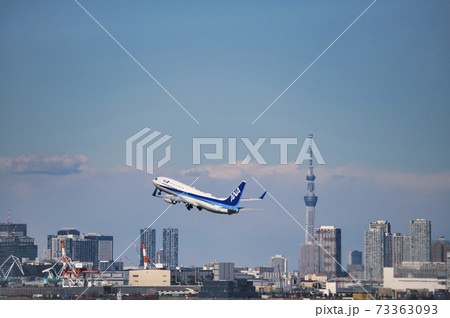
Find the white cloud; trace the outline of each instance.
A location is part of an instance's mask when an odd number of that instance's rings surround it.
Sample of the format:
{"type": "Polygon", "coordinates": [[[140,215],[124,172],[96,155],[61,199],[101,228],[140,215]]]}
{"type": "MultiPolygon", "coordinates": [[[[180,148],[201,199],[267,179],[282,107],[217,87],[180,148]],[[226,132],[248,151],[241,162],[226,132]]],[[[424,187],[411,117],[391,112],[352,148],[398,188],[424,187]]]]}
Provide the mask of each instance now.
{"type": "Polygon", "coordinates": [[[83,155],[55,154],[23,154],[15,158],[0,158],[0,170],[8,170],[20,174],[38,174],[61,175],[79,173],[87,168],[88,158],[83,155]]]}
{"type": "Polygon", "coordinates": [[[0,170],[4,170],[10,167],[11,166],[12,160],[11,158],[1,157],[0,158],[0,170]]]}
{"type": "MultiPolygon", "coordinates": [[[[443,171],[438,173],[421,175],[408,172],[389,172],[376,170],[360,165],[352,164],[347,166],[333,167],[321,166],[315,167],[315,173],[318,178],[316,183],[322,183],[339,178],[356,179],[390,187],[401,187],[417,189],[422,189],[425,191],[446,190],[450,190],[450,171],[443,171]]],[[[305,177],[305,170],[306,166],[299,166],[292,163],[284,165],[260,165],[255,163],[251,163],[246,165],[239,163],[235,165],[224,164],[218,165],[204,165],[181,171],[183,175],[187,175],[206,176],[211,178],[229,180],[243,178],[245,176],[264,177],[268,176],[275,177],[282,177],[288,180],[292,180],[297,182],[305,177]]]]}
{"type": "Polygon", "coordinates": [[[279,174],[288,175],[294,173],[298,174],[300,171],[296,165],[292,163],[285,165],[272,166],[270,165],[260,165],[256,163],[243,164],[239,163],[235,165],[224,164],[218,165],[205,165],[181,171],[182,175],[204,175],[211,178],[229,180],[240,178],[242,178],[246,175],[250,175],[256,177],[260,176],[281,175],[279,174]]]}

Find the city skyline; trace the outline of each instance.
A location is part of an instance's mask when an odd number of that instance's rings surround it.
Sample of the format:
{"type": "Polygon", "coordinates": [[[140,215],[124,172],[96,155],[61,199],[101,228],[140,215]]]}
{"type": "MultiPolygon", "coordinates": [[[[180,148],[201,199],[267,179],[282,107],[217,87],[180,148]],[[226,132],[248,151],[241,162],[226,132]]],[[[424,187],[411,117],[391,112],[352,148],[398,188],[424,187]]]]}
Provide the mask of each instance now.
{"type": "MultiPolygon", "coordinates": [[[[299,148],[289,144],[288,165],[257,165],[254,158],[248,165],[239,164],[247,153],[242,143],[238,143],[238,165],[229,165],[210,160],[198,165],[192,165],[192,137],[249,138],[254,144],[259,138],[288,137],[302,140],[312,133],[327,164],[314,169],[320,203],[316,208],[316,224],[334,225],[342,230],[342,253],[364,249],[363,232],[373,220],[388,220],[396,232],[409,233],[408,220],[427,218],[433,225],[432,240],[450,233],[447,210],[450,204],[449,117],[450,46],[446,32],[450,27],[446,1],[376,1],[355,24],[350,25],[372,2],[326,0],[320,3],[308,1],[289,1],[285,3],[258,1],[206,4],[199,2],[186,3],[111,2],[101,1],[82,4],[114,38],[116,42],[75,2],[0,2],[0,136],[0,221],[6,221],[8,209],[12,210],[12,221],[25,220],[42,256],[47,234],[68,226],[85,229],[89,232],[114,233],[114,255],[118,255],[137,237],[137,231],[152,223],[167,208],[166,203],[153,200],[152,175],[125,166],[125,140],[145,126],[171,136],[172,159],[154,174],[169,176],[188,184],[199,178],[194,185],[225,197],[237,183],[246,178],[246,194],[253,198],[263,193],[259,183],[302,225],[306,225],[303,196],[308,166],[293,164],[299,148]],[[169,95],[130,58],[130,54],[198,120],[199,125],[189,117],[169,95]],[[253,121],[273,102],[272,106],[257,120],[253,121]],[[291,87],[292,81],[307,70],[291,87]]],[[[248,211],[231,217],[212,215],[173,206],[158,219],[154,226],[160,228],[176,227],[184,234],[179,258],[188,264],[233,260],[238,264],[262,264],[272,255],[283,254],[293,263],[298,259],[298,245],[304,243],[305,233],[268,195],[263,202],[254,204],[263,211],[248,211]]],[[[280,159],[279,147],[265,148],[260,151],[272,164],[280,159]]]]}
{"type": "MultiPolygon", "coordinates": [[[[410,232],[418,231],[414,223],[419,223],[419,235],[425,243],[420,243],[419,239],[414,239],[422,245],[424,244],[425,250],[410,245],[409,239],[412,234],[391,233],[391,226],[389,222],[384,220],[373,221],[369,225],[369,231],[364,231],[364,252],[354,250],[348,253],[348,264],[342,263],[341,230],[333,226],[321,226],[315,229],[315,246],[317,250],[314,259],[314,271],[303,273],[300,267],[300,275],[323,273],[338,277],[345,273],[345,265],[358,265],[359,261],[353,264],[351,260],[365,259],[362,263],[367,278],[382,279],[382,272],[384,267],[395,267],[400,266],[402,262],[445,262],[446,251],[450,249],[450,244],[444,240],[445,236],[439,236],[438,240],[431,240],[431,221],[423,219],[410,220],[410,232]],[[418,254],[415,260],[411,260],[413,254],[418,254]],[[408,239],[406,244],[404,238],[408,239]]],[[[93,262],[89,259],[93,257],[100,261],[123,262],[122,257],[113,259],[113,235],[107,235],[99,233],[82,233],[76,228],[66,227],[58,230],[57,235],[47,234],[47,249],[44,249],[44,257],[39,258],[57,261],[61,256],[61,242],[65,243],[67,255],[75,260],[83,262],[93,262]],[[85,243],[99,242],[95,246],[91,244],[87,247],[85,243]],[[102,241],[112,244],[101,246],[102,241]],[[93,254],[92,247],[98,250],[93,254]]],[[[161,262],[169,266],[188,266],[178,261],[178,230],[170,227],[161,231],[161,249],[156,249],[156,229],[140,229],[140,235],[136,238],[140,240],[139,250],[140,254],[135,265],[143,266],[142,255],[142,242],[146,243],[147,254],[152,255],[153,248],[156,261],[156,254],[161,253],[162,257],[161,262]]],[[[8,228],[8,223],[0,223],[0,237],[26,237],[33,242],[34,238],[26,236],[27,232],[27,223],[10,223],[14,228],[8,228]]],[[[282,259],[282,267],[283,273],[287,271],[288,258],[280,254],[270,257],[270,266],[282,259]]],[[[266,262],[252,267],[266,266],[266,262]]],[[[93,261],[94,268],[98,268],[99,264],[93,261]]],[[[10,255],[2,254],[3,259],[10,255]]],[[[190,264],[196,266],[202,266],[202,264],[190,264]]],[[[124,258],[130,261],[125,253],[124,258]]],[[[241,264],[245,267],[250,264],[241,264]]]]}
{"type": "MultiPolygon", "coordinates": [[[[436,239],[441,236],[446,234],[444,233],[440,233],[436,234],[435,232],[435,239],[431,238],[432,241],[436,240],[436,239]]],[[[283,247],[281,247],[277,249],[275,247],[274,252],[274,253],[278,253],[283,252],[283,247]]],[[[211,260],[205,255],[201,256],[204,257],[204,261],[200,263],[205,263],[211,260]]],[[[38,249],[38,256],[42,257],[46,253],[42,253],[42,249],[38,249]]],[[[128,257],[132,259],[134,259],[134,254],[129,251],[128,252],[128,257]]],[[[256,263],[252,260],[250,264],[254,266],[258,266],[262,264],[260,263],[256,263]]],[[[307,178],[310,173],[312,173],[312,169],[308,168],[307,173],[307,178]]],[[[403,240],[408,239],[410,235],[403,235],[403,240]]],[[[385,230],[389,230],[390,232],[390,226],[389,224],[385,230]]],[[[388,259],[393,260],[392,256],[388,256],[388,259]]],[[[364,240],[362,240],[361,246],[363,246],[364,240]]],[[[345,248],[345,250],[351,250],[351,248],[345,248]]],[[[249,265],[249,263],[243,263],[243,265],[249,265]]],[[[392,244],[391,240],[389,240],[389,244],[392,244]]],[[[188,261],[187,263],[193,263],[192,261],[188,261]]],[[[123,251],[116,251],[117,254],[117,252],[121,253],[123,251]]],[[[224,260],[229,260],[229,258],[225,258],[224,260]]],[[[388,246],[388,250],[392,249],[388,246]]],[[[426,253],[431,253],[431,250],[426,253]]],[[[346,264],[341,264],[345,267],[346,264]]],[[[139,259],[138,258],[138,263],[140,263],[139,259]]],[[[404,231],[405,234],[408,231],[404,231]]],[[[402,245],[403,245],[407,243],[402,243],[402,245]]],[[[293,256],[291,259],[295,259],[293,256]]],[[[410,229],[411,228],[411,224],[409,228],[410,229]]],[[[297,260],[298,258],[298,253],[297,255],[297,260]]],[[[376,222],[371,222],[374,223],[378,223],[376,222]]],[[[408,249],[408,253],[410,252],[408,249]]],[[[393,234],[388,233],[391,235],[393,234]]],[[[404,250],[403,255],[405,252],[404,250]]],[[[372,224],[371,227],[373,226],[372,224]]],[[[345,231],[344,234],[345,236],[345,231]]]]}

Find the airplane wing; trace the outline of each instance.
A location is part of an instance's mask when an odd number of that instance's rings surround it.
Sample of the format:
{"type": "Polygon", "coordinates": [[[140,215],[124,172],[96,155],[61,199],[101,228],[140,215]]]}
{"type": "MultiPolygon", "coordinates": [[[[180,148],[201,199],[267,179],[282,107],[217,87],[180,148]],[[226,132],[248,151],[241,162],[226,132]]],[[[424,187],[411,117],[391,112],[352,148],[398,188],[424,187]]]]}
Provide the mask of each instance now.
{"type": "Polygon", "coordinates": [[[239,207],[239,211],[243,210],[250,211],[258,211],[263,210],[265,209],[259,208],[251,208],[243,207],[239,207]]]}
{"type": "Polygon", "coordinates": [[[266,190],[259,198],[242,198],[241,201],[256,201],[263,200],[267,192],[266,190]]]}
{"type": "Polygon", "coordinates": [[[194,206],[197,206],[197,204],[193,201],[189,199],[189,198],[182,195],[167,195],[161,196],[163,195],[157,195],[157,189],[155,189],[154,193],[153,191],[153,196],[161,198],[165,201],[172,204],[179,203],[190,204],[194,206]]]}

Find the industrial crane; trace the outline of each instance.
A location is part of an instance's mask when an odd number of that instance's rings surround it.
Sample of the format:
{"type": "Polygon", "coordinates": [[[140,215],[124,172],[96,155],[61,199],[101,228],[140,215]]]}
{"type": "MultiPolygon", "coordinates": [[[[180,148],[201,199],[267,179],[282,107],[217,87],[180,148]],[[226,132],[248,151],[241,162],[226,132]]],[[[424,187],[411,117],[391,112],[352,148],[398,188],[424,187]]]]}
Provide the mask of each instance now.
{"type": "Polygon", "coordinates": [[[150,263],[152,264],[156,267],[155,263],[149,258],[147,257],[146,252],[145,244],[143,242],[142,244],[143,253],[144,263],[144,269],[149,269],[150,266],[149,265],[148,261],[152,262],[150,263]]]}
{"type": "Polygon", "coordinates": [[[11,209],[9,209],[8,213],[8,217],[6,225],[7,225],[7,235],[10,236],[14,237],[15,235],[15,231],[19,225],[20,223],[20,219],[16,225],[15,223],[15,227],[11,230],[11,221],[10,223],[11,215],[11,209]]]}
{"type": "Polygon", "coordinates": [[[0,267],[0,285],[1,287],[6,286],[9,282],[10,281],[9,276],[15,264],[23,275],[24,275],[23,269],[21,264],[19,258],[13,255],[10,255],[3,263],[0,267]],[[8,269],[6,270],[4,269],[8,266],[6,265],[10,260],[12,258],[12,262],[8,269]]]}
{"type": "Polygon", "coordinates": [[[45,285],[56,285],[62,280],[61,276],[62,276],[63,267],[60,268],[57,272],[56,267],[62,259],[62,257],[60,257],[55,263],[54,265],[49,268],[43,270],[42,272],[47,274],[47,277],[43,279],[44,286],[45,285]]]}
{"type": "Polygon", "coordinates": [[[133,239],[132,241],[135,247],[137,255],[138,255],[139,258],[140,256],[140,255],[138,247],[136,244],[136,243],[133,239]]]}
{"type": "Polygon", "coordinates": [[[15,231],[19,224],[20,224],[20,219],[16,225],[15,224],[14,230],[13,228],[10,232],[10,234],[13,238],[15,235],[15,231]]]}
{"type": "Polygon", "coordinates": [[[65,246],[63,241],[61,241],[62,251],[62,256],[63,266],[61,271],[62,275],[62,281],[63,287],[67,287],[82,286],[86,285],[87,281],[86,280],[86,274],[91,273],[99,273],[99,270],[86,270],[86,268],[79,267],[77,268],[73,262],[66,254],[65,246]],[[82,275],[82,280],[81,278],[82,275]]]}
{"type": "Polygon", "coordinates": [[[125,258],[128,262],[130,266],[134,266],[133,265],[127,255],[125,255],[125,258]]]}
{"type": "Polygon", "coordinates": [[[6,225],[7,225],[7,234],[9,237],[10,231],[10,223],[11,209],[9,209],[8,213],[8,217],[6,225]]]}

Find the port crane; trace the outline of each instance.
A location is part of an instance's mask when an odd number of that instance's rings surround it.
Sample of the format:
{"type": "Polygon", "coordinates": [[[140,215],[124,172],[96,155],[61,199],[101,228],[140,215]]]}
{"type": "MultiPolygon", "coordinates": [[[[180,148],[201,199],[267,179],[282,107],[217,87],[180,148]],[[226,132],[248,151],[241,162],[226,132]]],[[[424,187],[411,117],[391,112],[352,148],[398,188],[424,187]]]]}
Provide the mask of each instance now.
{"type": "Polygon", "coordinates": [[[62,279],[63,287],[87,286],[86,274],[91,273],[99,273],[99,270],[88,270],[82,267],[77,267],[73,262],[66,254],[65,246],[63,241],[61,241],[62,249],[62,256],[63,264],[62,275],[62,279]]]}
{"type": "Polygon", "coordinates": [[[85,268],[77,266],[66,253],[64,242],[60,240],[62,249],[62,255],[54,265],[42,271],[43,273],[47,273],[47,277],[44,281],[44,284],[55,285],[62,281],[62,287],[67,287],[86,286],[87,282],[86,278],[86,274],[93,273],[99,273],[99,270],[88,270],[85,268]],[[56,266],[62,261],[62,266],[60,270],[56,270],[56,266]]]}
{"type": "Polygon", "coordinates": [[[10,255],[2,264],[0,267],[0,285],[1,287],[5,286],[9,283],[10,279],[9,277],[14,266],[15,264],[24,276],[24,272],[20,261],[19,258],[13,255],[10,255]],[[8,265],[7,265],[10,260],[12,260],[12,262],[8,269],[6,269],[8,265]]]}
{"type": "Polygon", "coordinates": [[[58,283],[62,281],[62,275],[63,267],[62,267],[58,270],[56,270],[56,266],[61,262],[62,258],[61,256],[54,264],[54,265],[49,268],[43,270],[42,272],[47,274],[47,277],[43,279],[44,286],[45,285],[52,285],[56,286],[58,283]]]}

